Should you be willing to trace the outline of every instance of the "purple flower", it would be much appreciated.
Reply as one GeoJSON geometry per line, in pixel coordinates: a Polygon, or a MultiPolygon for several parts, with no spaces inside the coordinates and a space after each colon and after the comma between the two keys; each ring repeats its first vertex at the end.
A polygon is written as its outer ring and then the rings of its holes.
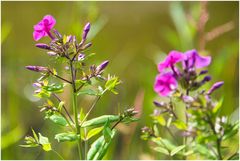
{"type": "Polygon", "coordinates": [[[196,50],[194,49],[192,50],[190,50],[186,52],[185,53],[184,57],[185,56],[184,60],[185,60],[182,64],[184,69],[185,69],[194,68],[192,67],[200,68],[208,66],[211,62],[211,57],[209,56],[200,56],[196,50]]]}
{"type": "Polygon", "coordinates": [[[208,90],[207,95],[211,95],[215,90],[221,87],[224,83],[223,81],[219,81],[221,82],[217,82],[208,90]]]}
{"type": "Polygon", "coordinates": [[[167,73],[157,75],[154,86],[155,93],[156,92],[161,96],[168,96],[171,92],[177,88],[177,81],[171,72],[167,72],[167,73]]]}
{"type": "Polygon", "coordinates": [[[34,29],[33,36],[34,40],[37,41],[43,37],[48,36],[52,39],[53,39],[55,38],[51,35],[50,31],[54,26],[56,24],[56,20],[50,15],[46,15],[38,24],[34,25],[34,29]]]}
{"type": "Polygon", "coordinates": [[[48,68],[47,67],[37,66],[26,66],[26,69],[37,72],[41,72],[48,71],[48,68]]]}
{"type": "Polygon", "coordinates": [[[171,51],[168,55],[164,61],[159,64],[158,63],[158,68],[159,72],[161,72],[165,69],[171,67],[173,70],[174,68],[174,64],[175,64],[183,60],[184,59],[184,55],[180,52],[176,51],[171,51]]]}

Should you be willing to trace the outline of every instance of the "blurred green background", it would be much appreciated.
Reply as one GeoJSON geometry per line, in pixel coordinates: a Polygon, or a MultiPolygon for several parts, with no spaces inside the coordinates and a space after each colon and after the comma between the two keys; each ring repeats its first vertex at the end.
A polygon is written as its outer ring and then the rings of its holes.
{"type": "MultiPolygon", "coordinates": [[[[44,153],[38,148],[27,149],[18,146],[23,143],[24,135],[30,134],[31,127],[49,138],[54,148],[66,158],[74,160],[77,156],[76,145],[72,143],[62,143],[59,147],[54,139],[55,131],[51,122],[45,121],[37,106],[43,103],[32,96],[33,92],[32,83],[38,78],[38,74],[25,70],[24,65],[46,65],[50,63],[49,57],[45,52],[36,48],[32,37],[33,27],[45,14],[52,14],[57,20],[56,28],[62,33],[69,34],[76,34],[80,40],[83,26],[87,21],[91,22],[92,26],[89,36],[93,45],[90,51],[97,53],[93,61],[97,64],[106,59],[111,60],[106,72],[118,75],[123,82],[119,87],[119,95],[107,94],[100,100],[92,117],[104,114],[117,114],[119,105],[122,109],[134,105],[140,112],[140,121],[130,126],[118,125],[119,132],[112,145],[105,159],[164,159],[164,157],[152,151],[147,143],[140,139],[141,127],[152,124],[150,116],[154,108],[152,101],[159,98],[153,90],[153,85],[157,70],[156,66],[170,50],[185,51],[194,48],[212,56],[212,63],[209,70],[213,80],[202,88],[208,89],[215,81],[223,80],[225,84],[216,96],[219,100],[224,95],[224,101],[221,114],[230,116],[234,119],[238,119],[239,95],[239,70],[239,59],[238,55],[239,51],[239,2],[211,2],[207,3],[208,21],[204,27],[204,32],[196,29],[202,24],[199,19],[203,13],[201,8],[204,4],[197,2],[44,2],[1,2],[1,50],[1,68],[2,72],[1,87],[1,151],[2,159],[58,159],[54,153],[44,153]],[[209,39],[211,39],[211,34],[215,34],[216,38],[210,41],[203,42],[203,47],[201,38],[203,34],[209,32],[209,39]]],[[[86,107],[92,101],[92,97],[81,100],[80,105],[86,107]]],[[[230,144],[238,146],[238,139],[233,139],[230,144]]],[[[60,97],[69,102],[69,95],[65,94],[60,97]]],[[[48,42],[48,38],[45,38],[39,42],[48,42]]]]}

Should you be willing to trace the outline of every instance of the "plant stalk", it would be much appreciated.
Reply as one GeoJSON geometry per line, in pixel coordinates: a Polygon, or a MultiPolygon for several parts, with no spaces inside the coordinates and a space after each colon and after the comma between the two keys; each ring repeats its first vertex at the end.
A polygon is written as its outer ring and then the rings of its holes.
{"type": "Polygon", "coordinates": [[[82,151],[81,140],[81,136],[80,127],[78,121],[78,117],[77,102],[77,97],[76,88],[75,81],[76,77],[75,74],[75,70],[73,66],[73,62],[72,61],[68,62],[70,63],[71,74],[72,78],[72,87],[73,103],[73,109],[74,113],[75,123],[77,134],[78,136],[79,134],[79,140],[77,141],[78,147],[79,159],[82,160],[82,154],[81,149],[82,151]]]}

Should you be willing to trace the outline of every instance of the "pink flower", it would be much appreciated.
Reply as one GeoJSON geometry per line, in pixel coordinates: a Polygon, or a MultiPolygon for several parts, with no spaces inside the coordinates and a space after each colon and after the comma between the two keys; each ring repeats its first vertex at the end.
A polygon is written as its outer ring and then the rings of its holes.
{"type": "Polygon", "coordinates": [[[154,86],[155,93],[156,92],[161,96],[168,96],[171,92],[177,88],[177,81],[171,72],[167,72],[167,73],[157,75],[154,86]]]}
{"type": "Polygon", "coordinates": [[[34,29],[33,36],[34,40],[37,41],[43,37],[48,36],[52,39],[54,39],[54,38],[50,32],[50,31],[54,26],[56,24],[56,20],[50,15],[46,15],[38,24],[34,25],[34,29]]]}
{"type": "Polygon", "coordinates": [[[211,57],[209,56],[200,56],[196,50],[194,49],[192,50],[188,50],[190,51],[185,52],[185,56],[184,60],[185,60],[182,64],[184,69],[193,68],[193,67],[200,68],[208,66],[211,62],[211,57]]]}
{"type": "Polygon", "coordinates": [[[159,64],[158,63],[158,68],[159,72],[161,72],[166,68],[172,67],[171,68],[173,69],[174,68],[174,64],[175,64],[183,60],[184,59],[184,55],[180,52],[176,51],[171,51],[168,55],[164,61],[159,64]]]}

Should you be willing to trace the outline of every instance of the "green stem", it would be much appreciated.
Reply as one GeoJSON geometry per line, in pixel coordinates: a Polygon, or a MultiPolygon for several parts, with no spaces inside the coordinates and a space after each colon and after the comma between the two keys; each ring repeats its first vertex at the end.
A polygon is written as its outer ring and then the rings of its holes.
{"type": "Polygon", "coordinates": [[[78,118],[77,105],[77,94],[73,92],[73,108],[75,121],[75,125],[77,130],[77,135],[79,135],[78,147],[78,151],[80,160],[82,160],[82,156],[81,149],[82,149],[81,144],[81,136],[80,127],[78,122],[78,118]]]}
{"type": "Polygon", "coordinates": [[[102,96],[98,96],[93,103],[90,108],[90,109],[85,116],[81,122],[80,126],[82,126],[82,125],[85,121],[91,112],[93,108],[94,108],[96,104],[99,100],[101,97],[102,96]]]}
{"type": "Polygon", "coordinates": [[[64,158],[56,151],[52,149],[52,151],[56,154],[57,154],[58,157],[62,160],[64,160],[64,158]]]}
{"type": "Polygon", "coordinates": [[[77,131],[77,135],[79,135],[79,140],[77,141],[78,147],[79,159],[82,160],[82,154],[81,149],[82,151],[81,140],[81,135],[80,128],[78,120],[77,102],[77,94],[76,89],[75,78],[76,80],[75,70],[73,66],[73,62],[70,60],[69,64],[70,63],[71,74],[72,80],[72,87],[73,103],[73,109],[75,121],[76,131],[77,131]]]}

